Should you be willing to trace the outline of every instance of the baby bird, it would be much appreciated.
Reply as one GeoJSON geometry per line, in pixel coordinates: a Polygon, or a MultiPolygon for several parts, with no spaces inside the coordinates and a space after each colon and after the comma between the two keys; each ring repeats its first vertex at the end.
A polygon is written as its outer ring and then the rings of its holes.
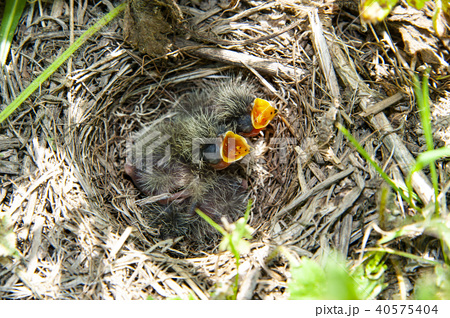
{"type": "Polygon", "coordinates": [[[217,124],[211,114],[199,112],[194,115],[178,114],[170,114],[164,118],[157,121],[145,128],[135,135],[131,143],[127,144],[127,161],[125,165],[125,173],[129,175],[138,189],[148,196],[155,196],[167,194],[167,199],[160,199],[158,203],[166,203],[176,200],[180,202],[188,198],[196,202],[201,199],[210,188],[212,183],[210,179],[215,177],[214,169],[223,169],[232,163],[241,159],[250,152],[250,148],[245,138],[226,130],[222,125],[217,124]]]}
{"type": "Polygon", "coordinates": [[[255,86],[247,81],[243,80],[241,76],[236,77],[232,76],[231,78],[217,81],[211,85],[203,87],[185,95],[179,102],[177,106],[180,113],[182,112],[191,114],[205,111],[214,115],[218,123],[225,125],[228,129],[246,137],[250,137],[255,136],[268,125],[278,112],[268,101],[260,98],[256,98],[255,93],[257,90],[255,86]]]}
{"type": "Polygon", "coordinates": [[[247,196],[247,184],[227,170],[218,171],[243,158],[250,152],[250,148],[243,136],[255,136],[270,123],[278,111],[265,100],[255,97],[256,87],[237,76],[194,91],[182,97],[174,107],[176,111],[157,121],[137,133],[128,147],[125,171],[132,179],[137,188],[150,197],[168,194],[156,202],[145,206],[144,213],[152,226],[159,228],[161,238],[184,236],[198,241],[214,237],[219,233],[194,211],[198,208],[217,223],[221,224],[223,219],[232,222],[244,214],[247,196]]]}
{"type": "Polygon", "coordinates": [[[180,113],[176,118],[174,126],[165,125],[165,134],[173,136],[172,142],[173,153],[181,157],[188,162],[191,162],[201,167],[207,163],[216,170],[220,170],[225,168],[232,163],[241,159],[250,153],[250,147],[245,138],[235,133],[227,127],[216,120],[214,114],[206,112],[200,111],[193,114],[180,113]]]}
{"type": "Polygon", "coordinates": [[[246,186],[236,178],[231,175],[220,175],[216,174],[215,178],[207,180],[209,190],[205,194],[199,201],[191,199],[180,202],[173,202],[167,205],[153,204],[144,206],[144,215],[152,226],[159,228],[160,237],[164,239],[182,236],[198,241],[202,241],[214,238],[218,235],[217,231],[197,214],[195,209],[199,209],[217,223],[222,224],[222,218],[225,218],[230,223],[235,221],[245,213],[247,195],[245,194],[246,186]]]}

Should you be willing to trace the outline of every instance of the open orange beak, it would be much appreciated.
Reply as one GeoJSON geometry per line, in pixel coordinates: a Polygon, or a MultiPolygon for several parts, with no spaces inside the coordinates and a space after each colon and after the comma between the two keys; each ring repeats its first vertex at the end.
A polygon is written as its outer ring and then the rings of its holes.
{"type": "Polygon", "coordinates": [[[245,138],[228,130],[223,137],[220,147],[220,154],[222,158],[221,162],[212,166],[217,170],[223,169],[230,165],[230,164],[243,158],[250,153],[250,147],[247,142],[245,138]]]}
{"type": "Polygon", "coordinates": [[[231,163],[237,161],[241,159],[250,153],[250,147],[247,142],[245,138],[241,136],[230,131],[225,133],[224,138],[222,142],[220,151],[221,151],[222,160],[227,163],[231,163]]]}
{"type": "Polygon", "coordinates": [[[256,98],[251,112],[251,118],[254,129],[260,130],[266,127],[270,122],[274,118],[278,112],[278,110],[272,106],[271,106],[269,102],[263,99],[256,98]]]}

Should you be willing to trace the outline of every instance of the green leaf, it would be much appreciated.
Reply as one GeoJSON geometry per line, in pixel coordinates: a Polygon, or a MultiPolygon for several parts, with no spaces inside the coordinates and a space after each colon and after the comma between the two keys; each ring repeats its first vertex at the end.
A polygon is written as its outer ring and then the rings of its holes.
{"type": "Polygon", "coordinates": [[[377,253],[373,253],[372,256],[367,263],[366,267],[365,268],[365,273],[368,278],[375,280],[377,280],[381,278],[387,268],[383,261],[383,256],[384,258],[385,253],[379,252],[377,253]]]}
{"type": "Polygon", "coordinates": [[[314,261],[304,257],[300,265],[292,268],[291,273],[292,278],[288,285],[290,295],[290,299],[299,300],[312,299],[317,300],[324,299],[325,291],[325,286],[327,285],[326,276],[324,270],[314,261]]]}
{"type": "Polygon", "coordinates": [[[13,226],[9,216],[4,213],[0,213],[0,257],[10,256],[16,254],[16,236],[13,230],[13,226]]]}
{"type": "Polygon", "coordinates": [[[434,273],[429,273],[421,277],[417,283],[414,290],[415,299],[420,300],[445,300],[450,299],[450,271],[447,265],[443,264],[434,267],[434,273]]]}
{"type": "Polygon", "coordinates": [[[25,0],[6,0],[6,4],[0,29],[0,67],[5,65],[11,44],[13,36],[27,1],[25,0]]]}
{"type": "Polygon", "coordinates": [[[364,21],[373,23],[378,22],[384,20],[391,11],[393,7],[397,4],[398,0],[362,0],[361,9],[361,16],[364,21]]]}
{"type": "Polygon", "coordinates": [[[407,0],[407,3],[411,6],[419,10],[423,8],[425,4],[425,2],[428,0],[407,0]]]}
{"type": "Polygon", "coordinates": [[[221,226],[215,222],[209,217],[200,210],[196,208],[196,211],[206,222],[212,226],[223,235],[222,241],[219,246],[221,250],[230,250],[233,254],[237,253],[240,254],[247,253],[250,245],[244,238],[250,239],[252,238],[251,234],[254,230],[247,223],[251,207],[253,201],[249,200],[246,211],[244,217],[239,219],[226,230],[221,226]]]}
{"type": "Polygon", "coordinates": [[[429,93],[428,84],[429,68],[425,73],[422,79],[422,85],[421,87],[417,77],[414,78],[414,91],[417,99],[417,103],[420,115],[424,133],[426,141],[428,148],[428,150],[432,150],[434,147],[432,134],[431,123],[431,117],[429,101],[429,93]]]}
{"type": "Polygon", "coordinates": [[[244,238],[250,239],[252,238],[251,234],[253,230],[246,222],[245,218],[241,218],[235,222],[232,226],[232,231],[225,234],[221,243],[219,247],[222,250],[229,250],[234,253],[243,254],[248,253],[250,245],[248,241],[244,240],[244,238]]]}
{"type": "Polygon", "coordinates": [[[373,299],[387,286],[384,283],[384,273],[387,267],[384,263],[383,258],[384,253],[374,253],[366,260],[367,265],[361,264],[357,266],[351,271],[349,269],[344,258],[339,253],[331,251],[330,253],[326,253],[322,261],[318,263],[305,257],[302,258],[300,264],[291,263],[291,279],[288,283],[288,290],[290,294],[290,299],[301,300],[311,299],[316,300],[332,299],[337,300],[373,299]]]}
{"type": "Polygon", "coordinates": [[[440,239],[443,244],[443,248],[442,253],[449,253],[450,247],[450,222],[443,218],[434,218],[426,224],[426,233],[432,236],[440,238],[440,239]]]}
{"type": "Polygon", "coordinates": [[[126,5],[126,2],[124,2],[103,17],[85,32],[65,51],[39,76],[9,105],[0,113],[0,123],[2,122],[34,92],[45,81],[79,48],[82,45],[93,35],[125,9],[126,5]]]}
{"type": "MultiPolygon", "coordinates": [[[[410,193],[412,192],[412,187],[411,182],[413,174],[421,170],[428,165],[430,165],[430,169],[433,170],[435,161],[446,157],[450,157],[450,147],[442,147],[444,148],[435,149],[424,152],[418,155],[416,162],[412,168],[406,180],[407,187],[410,193]]],[[[437,198],[437,182],[436,183],[435,192],[437,198]]],[[[433,181],[435,180],[437,181],[437,176],[433,176],[433,181]]],[[[438,212],[439,208],[435,206],[436,212],[438,212]]],[[[433,182],[433,187],[435,184],[433,182]]],[[[438,203],[436,199],[436,203],[438,203]]]]}

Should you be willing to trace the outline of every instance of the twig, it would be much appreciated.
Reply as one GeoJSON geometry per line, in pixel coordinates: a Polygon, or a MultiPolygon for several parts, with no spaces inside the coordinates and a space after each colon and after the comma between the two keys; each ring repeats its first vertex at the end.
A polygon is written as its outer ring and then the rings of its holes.
{"type": "Polygon", "coordinates": [[[360,116],[366,117],[370,115],[374,115],[377,114],[387,108],[403,99],[403,94],[399,92],[375,104],[368,107],[361,114],[360,112],[360,116]]]}
{"type": "Polygon", "coordinates": [[[334,68],[332,63],[330,54],[327,43],[324,36],[322,26],[318,15],[317,8],[313,8],[308,14],[311,26],[313,43],[316,54],[319,59],[319,63],[323,74],[326,79],[326,82],[331,94],[333,101],[333,105],[337,107],[336,103],[340,98],[339,86],[334,68]]]}
{"type": "Polygon", "coordinates": [[[390,258],[391,263],[392,263],[395,270],[396,275],[399,286],[399,287],[400,300],[407,300],[406,295],[407,295],[407,291],[405,281],[403,275],[402,270],[399,265],[399,263],[396,259],[392,258],[390,258]]]}
{"type": "Polygon", "coordinates": [[[281,30],[277,32],[256,38],[249,39],[241,41],[236,41],[220,39],[216,39],[209,37],[190,31],[190,35],[195,39],[199,41],[203,41],[213,43],[219,45],[245,46],[255,43],[270,40],[268,39],[274,38],[297,27],[300,23],[305,22],[301,19],[296,20],[298,21],[292,23],[286,27],[281,30]]]}
{"type": "Polygon", "coordinates": [[[269,74],[272,76],[278,76],[290,80],[295,79],[299,80],[306,75],[304,72],[291,66],[284,65],[276,61],[257,57],[250,55],[230,50],[208,47],[202,47],[199,43],[181,39],[176,39],[174,44],[180,48],[188,49],[192,49],[191,53],[199,57],[211,60],[242,67],[244,63],[253,68],[259,72],[269,74]]]}
{"type": "MultiPolygon", "coordinates": [[[[70,44],[71,46],[74,42],[74,0],[70,0],[70,44]]],[[[67,74],[70,74],[72,70],[73,58],[71,55],[68,61],[67,74]]]]}

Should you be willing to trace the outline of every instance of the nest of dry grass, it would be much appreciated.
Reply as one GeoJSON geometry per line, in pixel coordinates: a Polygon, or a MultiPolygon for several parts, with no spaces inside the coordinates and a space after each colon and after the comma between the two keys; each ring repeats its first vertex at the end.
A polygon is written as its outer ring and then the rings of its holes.
{"type": "MultiPolygon", "coordinates": [[[[287,297],[288,261],[282,256],[268,257],[280,244],[295,257],[318,257],[333,247],[355,262],[362,258],[361,249],[375,245],[379,236],[371,225],[378,222],[377,194],[381,181],[375,171],[350,147],[333,126],[336,121],[345,123],[370,154],[393,175],[400,175],[401,159],[392,160],[392,148],[379,135],[396,135],[399,141],[408,140],[405,148],[414,154],[424,145],[414,133],[416,116],[409,107],[408,98],[398,98],[387,106],[396,105],[387,112],[394,127],[401,121],[403,129],[398,135],[375,123],[358,106],[368,113],[370,105],[396,93],[411,97],[405,69],[397,67],[395,50],[376,55],[389,45],[374,38],[383,29],[364,32],[350,9],[341,11],[341,4],[328,3],[301,5],[292,2],[238,1],[235,7],[228,7],[219,2],[199,5],[180,0],[170,22],[180,28],[171,29],[168,42],[154,55],[139,53],[123,41],[123,20],[114,20],[84,46],[1,127],[0,134],[2,161],[0,202],[2,210],[10,213],[17,236],[17,247],[23,257],[20,261],[4,261],[0,268],[0,297],[11,299],[130,299],[175,297],[209,299],[213,290],[216,295],[226,294],[228,284],[237,273],[231,253],[218,251],[217,241],[207,246],[188,245],[182,238],[163,240],[157,239],[157,229],[151,227],[142,216],[142,196],[124,173],[126,141],[130,134],[163,115],[178,96],[217,75],[242,73],[255,79],[264,95],[281,111],[263,137],[254,138],[254,164],[251,171],[244,165],[254,203],[249,223],[255,230],[250,252],[242,257],[240,269],[241,279],[239,297],[243,299],[282,299],[287,297]],[[331,50],[332,62],[316,50],[325,46],[331,50]],[[315,17],[319,17],[324,32],[310,27],[315,17]],[[325,72],[333,64],[339,79],[325,72]],[[393,65],[382,60],[383,55],[391,57],[393,65]],[[355,94],[364,85],[364,94],[355,94]],[[307,14],[316,10],[319,16],[307,14]]],[[[34,3],[27,8],[15,40],[9,67],[2,71],[2,104],[7,104],[68,45],[69,33],[77,35],[110,8],[102,2],[95,5],[78,3],[72,12],[65,0],[42,4],[34,3]],[[70,27],[70,14],[75,16],[75,26],[70,27]]],[[[425,239],[414,244],[419,254],[426,249],[438,258],[439,248],[437,241],[425,239]]],[[[388,273],[386,281],[393,282],[383,296],[388,298],[399,292],[395,273],[388,273]]],[[[436,43],[443,54],[448,53],[441,43],[436,43]]],[[[443,163],[440,170],[444,176],[448,168],[443,163]]],[[[445,125],[436,131],[445,136],[445,125]]],[[[440,122],[449,116],[440,114],[440,122]]],[[[408,271],[405,276],[415,279],[408,271]]]]}

